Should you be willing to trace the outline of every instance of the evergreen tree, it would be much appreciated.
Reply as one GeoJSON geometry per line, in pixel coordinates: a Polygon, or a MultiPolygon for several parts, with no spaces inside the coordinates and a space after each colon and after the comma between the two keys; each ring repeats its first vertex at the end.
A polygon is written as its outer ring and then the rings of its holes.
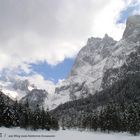
{"type": "Polygon", "coordinates": [[[41,127],[42,129],[46,129],[47,125],[46,127],[47,124],[47,120],[48,122],[46,115],[46,113],[43,107],[42,106],[41,115],[41,127]]]}
{"type": "Polygon", "coordinates": [[[35,130],[40,128],[41,120],[41,116],[40,114],[41,112],[38,104],[36,108],[36,109],[33,113],[33,119],[32,122],[34,131],[35,130]]]}
{"type": "Polygon", "coordinates": [[[6,127],[11,127],[15,125],[13,123],[14,113],[11,107],[7,106],[6,106],[3,112],[3,116],[2,114],[3,120],[3,125],[6,127]]]}
{"type": "Polygon", "coordinates": [[[5,105],[4,100],[1,93],[0,94],[0,126],[3,126],[4,124],[3,112],[6,106],[5,105]]]}
{"type": "Polygon", "coordinates": [[[133,134],[136,135],[139,131],[140,133],[140,108],[138,103],[133,103],[129,105],[128,110],[128,116],[127,121],[129,122],[128,125],[129,123],[128,127],[128,131],[133,134]]]}
{"type": "Polygon", "coordinates": [[[53,117],[51,119],[51,128],[54,130],[58,130],[59,129],[59,125],[57,120],[53,117]]]}
{"type": "Polygon", "coordinates": [[[98,122],[98,112],[97,111],[92,114],[91,125],[91,129],[93,129],[94,131],[98,131],[97,130],[99,126],[97,125],[99,125],[98,122]]]}
{"type": "Polygon", "coordinates": [[[47,109],[46,114],[46,121],[47,119],[46,123],[46,127],[44,127],[48,130],[52,129],[51,128],[51,117],[47,109]]]}
{"type": "Polygon", "coordinates": [[[13,106],[12,107],[12,108],[14,112],[13,125],[15,126],[19,126],[19,115],[18,108],[19,110],[19,105],[17,101],[18,100],[16,100],[13,106]]]}

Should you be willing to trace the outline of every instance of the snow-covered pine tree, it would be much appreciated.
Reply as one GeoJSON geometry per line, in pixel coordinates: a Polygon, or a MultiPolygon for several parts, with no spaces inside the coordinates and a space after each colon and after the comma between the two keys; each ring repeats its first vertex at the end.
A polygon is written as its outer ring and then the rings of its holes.
{"type": "Polygon", "coordinates": [[[135,135],[140,132],[140,104],[136,103],[131,103],[128,107],[128,114],[127,118],[128,126],[127,127],[129,132],[135,135]]]}
{"type": "Polygon", "coordinates": [[[1,93],[0,94],[0,126],[3,126],[4,125],[4,121],[3,118],[4,120],[3,116],[3,112],[5,108],[5,105],[4,100],[1,93]]]}

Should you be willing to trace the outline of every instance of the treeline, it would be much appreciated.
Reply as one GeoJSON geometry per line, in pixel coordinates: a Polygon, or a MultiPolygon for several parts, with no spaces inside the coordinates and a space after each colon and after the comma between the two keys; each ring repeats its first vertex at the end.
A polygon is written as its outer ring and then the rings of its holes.
{"type": "Polygon", "coordinates": [[[72,128],[76,129],[78,128],[84,130],[91,130],[105,132],[129,132],[134,135],[139,134],[140,132],[140,103],[121,104],[111,103],[110,103],[105,106],[101,106],[96,109],[92,111],[85,110],[77,111],[73,109],[70,109],[63,111],[59,114],[58,114],[60,118],[59,120],[61,125],[63,129],[68,129],[72,128]]]}
{"type": "Polygon", "coordinates": [[[52,116],[47,110],[46,112],[42,106],[41,110],[39,106],[38,107],[38,104],[35,110],[31,110],[29,106],[28,102],[24,105],[17,103],[19,102],[14,102],[12,105],[7,102],[5,102],[4,98],[1,93],[0,96],[0,128],[1,126],[10,127],[18,127],[28,129],[34,129],[32,130],[40,129],[44,129],[48,130],[52,129],[57,130],[59,129],[58,121],[53,117],[52,116]]]}
{"type": "Polygon", "coordinates": [[[139,133],[140,133],[140,103],[122,104],[120,105],[111,103],[106,106],[101,108],[100,109],[93,112],[89,114],[85,114],[85,116],[82,121],[82,128],[97,131],[97,130],[111,132],[109,131],[118,132],[130,132],[130,133],[135,135],[139,133]]]}

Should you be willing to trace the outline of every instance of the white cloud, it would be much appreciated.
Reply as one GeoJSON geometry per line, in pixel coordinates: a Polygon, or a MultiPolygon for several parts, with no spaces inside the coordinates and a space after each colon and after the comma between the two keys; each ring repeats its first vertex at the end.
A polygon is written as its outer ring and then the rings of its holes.
{"type": "Polygon", "coordinates": [[[26,31],[26,33],[16,36],[18,37],[11,38],[6,42],[0,45],[1,46],[0,49],[1,54],[0,55],[2,62],[0,65],[1,67],[1,69],[6,67],[6,68],[10,67],[15,68],[15,67],[20,65],[20,68],[24,70],[26,71],[24,72],[29,72],[27,63],[28,64],[31,63],[37,63],[41,61],[45,61],[52,65],[54,65],[62,61],[66,58],[70,58],[74,56],[77,52],[79,48],[78,43],[74,42],[75,43],[71,42],[69,43],[64,40],[50,40],[44,39],[46,38],[42,36],[42,37],[35,33],[27,33],[26,31]]]}
{"type": "MultiPolygon", "coordinates": [[[[0,34],[0,70],[3,70],[5,68],[19,70],[23,70],[28,74],[31,70],[29,66],[30,63],[38,63],[41,61],[45,61],[51,65],[55,65],[62,61],[66,58],[71,58],[75,56],[79,50],[84,44],[87,38],[91,36],[97,36],[102,37],[106,33],[118,40],[120,39],[124,29],[125,25],[123,24],[116,24],[116,22],[120,16],[120,12],[125,9],[131,4],[133,3],[133,0],[96,0],[60,0],[59,2],[56,0],[43,0],[37,1],[29,0],[21,0],[20,2],[17,0],[10,1],[6,1],[0,0],[0,27],[1,31],[0,34]]],[[[136,1],[139,2],[139,0],[136,1]]]]}
{"type": "Polygon", "coordinates": [[[107,6],[106,6],[100,11],[99,12],[96,16],[94,20],[94,26],[92,28],[93,32],[95,36],[101,36],[103,37],[105,33],[107,33],[114,38],[118,40],[121,38],[125,25],[123,24],[116,24],[117,21],[119,17],[119,15],[122,9],[124,9],[126,5],[124,1],[120,0],[116,0],[118,1],[110,1],[107,6]]]}

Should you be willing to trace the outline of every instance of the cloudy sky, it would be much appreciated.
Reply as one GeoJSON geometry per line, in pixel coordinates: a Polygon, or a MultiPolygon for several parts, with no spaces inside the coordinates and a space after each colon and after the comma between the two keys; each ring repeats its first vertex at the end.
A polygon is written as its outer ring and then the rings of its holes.
{"type": "Polygon", "coordinates": [[[37,79],[38,83],[36,84],[44,83],[50,80],[56,82],[60,79],[65,78],[71,67],[74,61],[74,59],[78,51],[85,45],[88,38],[92,36],[97,37],[103,37],[105,33],[111,36],[118,41],[121,38],[125,25],[126,20],[129,15],[136,14],[140,13],[140,0],[0,0],[0,67],[0,74],[8,74],[17,75],[23,77],[27,77],[30,79],[37,79]]]}

